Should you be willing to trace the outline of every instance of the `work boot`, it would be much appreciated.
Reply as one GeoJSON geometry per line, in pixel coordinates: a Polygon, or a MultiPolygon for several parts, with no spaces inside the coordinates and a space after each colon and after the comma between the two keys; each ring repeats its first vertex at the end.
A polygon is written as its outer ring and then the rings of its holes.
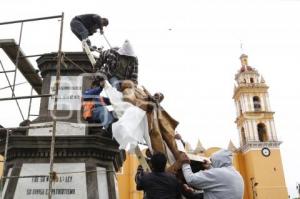
{"type": "Polygon", "coordinates": [[[93,51],[97,51],[97,46],[89,46],[90,50],[93,51]]]}
{"type": "Polygon", "coordinates": [[[85,39],[83,39],[82,42],[83,44],[84,42],[89,46],[91,46],[91,41],[87,38],[85,39]]]}

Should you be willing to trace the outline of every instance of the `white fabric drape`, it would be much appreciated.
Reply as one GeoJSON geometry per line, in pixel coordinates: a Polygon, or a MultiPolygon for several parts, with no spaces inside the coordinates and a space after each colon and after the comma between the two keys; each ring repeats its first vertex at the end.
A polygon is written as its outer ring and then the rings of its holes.
{"type": "Polygon", "coordinates": [[[149,133],[148,128],[148,124],[146,112],[138,107],[131,104],[127,102],[123,101],[123,97],[122,93],[118,91],[107,82],[104,90],[107,96],[110,100],[113,108],[117,115],[119,120],[112,124],[112,130],[113,136],[117,141],[120,145],[120,149],[126,149],[130,151],[136,147],[138,143],[142,143],[146,142],[152,153],[152,150],[149,133]]]}

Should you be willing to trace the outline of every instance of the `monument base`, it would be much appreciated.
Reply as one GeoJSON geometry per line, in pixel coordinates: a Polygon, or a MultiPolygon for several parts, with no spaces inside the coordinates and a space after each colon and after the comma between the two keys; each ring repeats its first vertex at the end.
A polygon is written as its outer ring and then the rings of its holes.
{"type": "MultiPolygon", "coordinates": [[[[116,181],[115,171],[119,170],[125,158],[125,154],[118,149],[118,144],[111,139],[96,135],[88,136],[58,136],[56,139],[54,171],[57,174],[53,184],[52,195],[52,199],[117,199],[118,195],[116,181]]],[[[49,190],[49,161],[51,137],[45,136],[11,136],[9,142],[9,146],[6,165],[4,175],[7,176],[2,194],[2,199],[28,199],[47,199],[49,190]]],[[[2,147],[1,151],[5,150],[2,147]]]]}

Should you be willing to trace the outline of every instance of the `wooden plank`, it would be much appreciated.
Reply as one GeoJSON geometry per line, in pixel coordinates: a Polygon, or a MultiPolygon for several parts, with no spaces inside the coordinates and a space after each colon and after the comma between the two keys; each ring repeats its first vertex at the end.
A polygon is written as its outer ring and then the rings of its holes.
{"type": "Polygon", "coordinates": [[[135,152],[139,162],[142,167],[143,167],[144,171],[148,172],[152,171],[151,170],[145,158],[140,149],[138,145],[137,146],[135,149],[135,152]]]}
{"type": "MultiPolygon", "coordinates": [[[[42,86],[42,80],[40,76],[36,73],[36,70],[25,56],[21,48],[20,50],[18,66],[19,71],[20,71],[33,88],[38,94],[41,94],[42,86]]],[[[16,59],[18,51],[18,46],[15,41],[14,39],[1,39],[0,42],[0,46],[14,64],[16,64],[16,59]]]]}

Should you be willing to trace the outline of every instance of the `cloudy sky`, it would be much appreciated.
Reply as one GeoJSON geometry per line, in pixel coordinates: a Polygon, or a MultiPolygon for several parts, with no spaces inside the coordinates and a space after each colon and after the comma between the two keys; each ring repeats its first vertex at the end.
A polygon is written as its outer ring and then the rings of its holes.
{"type": "MultiPolygon", "coordinates": [[[[295,0],[269,1],[207,1],[186,0],[179,1],[169,0],[161,1],[157,0],[147,1],[136,0],[118,1],[114,0],[104,1],[91,0],[87,1],[63,1],[54,0],[48,1],[28,0],[24,1],[10,0],[1,3],[0,21],[7,21],[55,15],[65,12],[65,20],[63,46],[63,51],[81,51],[80,43],[70,30],[69,23],[73,16],[85,13],[96,13],[109,19],[110,23],[105,32],[108,39],[113,46],[120,46],[125,39],[129,39],[132,44],[139,59],[139,82],[148,88],[151,92],[160,91],[166,95],[163,105],[180,123],[178,130],[186,140],[195,146],[198,137],[206,148],[214,146],[226,147],[231,138],[238,147],[238,135],[236,126],[234,122],[236,115],[233,99],[234,76],[240,67],[239,57],[242,52],[240,46],[243,42],[243,51],[249,55],[249,64],[261,73],[270,87],[269,91],[270,95],[271,107],[275,113],[275,123],[279,138],[284,142],[281,146],[286,179],[289,191],[292,196],[296,196],[295,183],[300,181],[299,134],[300,124],[299,120],[300,104],[299,64],[300,42],[300,2],[295,0]]],[[[23,24],[22,50],[28,55],[58,51],[59,23],[56,19],[23,24]]],[[[14,101],[0,103],[0,123],[5,126],[17,126],[21,119],[14,101]]],[[[0,26],[0,38],[13,38],[18,40],[20,24],[0,26]]],[[[29,95],[31,90],[27,84],[17,87],[16,95],[29,95]]],[[[107,48],[105,41],[97,34],[91,38],[92,42],[98,46],[102,45],[107,48]]],[[[14,69],[12,64],[1,51],[0,58],[6,69],[14,69]]],[[[21,102],[23,112],[27,115],[28,99],[21,102]]],[[[0,87],[8,86],[3,74],[0,77],[0,87]]],[[[38,113],[38,100],[34,100],[33,113],[38,113]]],[[[1,97],[11,95],[7,90],[0,90],[1,97]]],[[[25,81],[19,72],[17,82],[25,81]]],[[[34,57],[30,61],[36,66],[34,57]]]]}

